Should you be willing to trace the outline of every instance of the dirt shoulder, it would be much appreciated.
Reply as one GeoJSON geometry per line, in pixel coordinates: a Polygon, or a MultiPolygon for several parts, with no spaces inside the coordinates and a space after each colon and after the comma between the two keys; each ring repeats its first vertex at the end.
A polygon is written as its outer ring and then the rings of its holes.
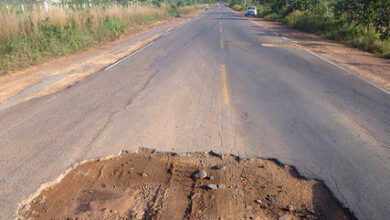
{"type": "Polygon", "coordinates": [[[111,64],[153,41],[182,24],[198,16],[202,12],[197,12],[183,16],[159,22],[153,25],[145,26],[141,31],[124,37],[113,42],[107,43],[80,53],[56,59],[16,72],[0,76],[0,110],[29,99],[50,94],[66,88],[75,83],[111,64]]]}
{"type": "Polygon", "coordinates": [[[18,211],[18,219],[176,219],[311,219],[348,219],[353,218],[345,209],[341,208],[323,184],[317,181],[299,178],[294,168],[280,165],[273,161],[255,158],[250,160],[242,159],[232,155],[221,155],[210,152],[206,153],[179,154],[171,153],[158,153],[151,150],[143,149],[133,153],[123,152],[118,156],[85,162],[68,171],[66,175],[56,183],[44,188],[22,204],[18,211]]]}
{"type": "MultiPolygon", "coordinates": [[[[390,91],[390,60],[388,59],[382,58],[370,53],[362,51],[358,49],[349,47],[343,44],[332,41],[320,36],[300,31],[292,28],[279,22],[269,21],[262,18],[248,18],[259,24],[283,36],[288,38],[301,48],[309,50],[329,60],[339,64],[382,87],[389,91],[390,91]]],[[[235,12],[241,14],[240,12],[235,12]]]]}

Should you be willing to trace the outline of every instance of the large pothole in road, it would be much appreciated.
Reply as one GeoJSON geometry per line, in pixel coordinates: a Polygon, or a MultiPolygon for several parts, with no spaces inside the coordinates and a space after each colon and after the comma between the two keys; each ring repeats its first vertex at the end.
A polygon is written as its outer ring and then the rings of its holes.
{"type": "Polygon", "coordinates": [[[94,160],[82,163],[69,171],[59,182],[42,190],[33,198],[21,205],[17,214],[20,219],[129,219],[285,219],[348,219],[352,216],[337,203],[323,184],[317,181],[299,178],[292,167],[282,166],[273,161],[255,158],[248,160],[229,155],[222,155],[211,153],[199,153],[185,154],[161,153],[143,149],[133,153],[123,152],[118,156],[107,159],[94,160]]]}

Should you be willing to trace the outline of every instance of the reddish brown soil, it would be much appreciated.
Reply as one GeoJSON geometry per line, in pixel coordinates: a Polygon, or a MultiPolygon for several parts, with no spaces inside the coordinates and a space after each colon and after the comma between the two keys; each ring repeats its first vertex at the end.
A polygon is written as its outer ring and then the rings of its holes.
{"type": "Polygon", "coordinates": [[[68,172],[60,182],[43,190],[34,198],[19,207],[18,214],[19,219],[349,219],[350,215],[336,203],[332,196],[320,182],[313,180],[306,180],[299,178],[292,167],[278,165],[275,161],[260,159],[243,159],[230,155],[219,155],[211,153],[178,154],[170,153],[158,153],[144,149],[134,153],[123,153],[119,156],[108,159],[95,160],[83,163],[68,172]],[[202,169],[207,173],[207,177],[196,179],[192,174],[202,169]],[[208,184],[219,184],[219,188],[215,185],[208,184]]]}
{"type": "MultiPolygon", "coordinates": [[[[69,86],[89,75],[94,73],[106,66],[118,60],[155,39],[157,35],[133,45],[129,44],[131,40],[150,31],[157,29],[163,25],[171,22],[175,27],[190,20],[199,15],[202,11],[198,11],[178,18],[173,18],[161,21],[151,25],[145,25],[135,32],[122,37],[112,42],[108,42],[89,49],[85,51],[46,61],[46,62],[21,70],[3,75],[0,75],[0,102],[6,101],[31,86],[40,82],[45,78],[41,75],[50,73],[53,74],[61,74],[65,76],[62,80],[53,85],[51,85],[39,92],[35,92],[25,100],[53,93],[69,86]],[[120,49],[117,49],[118,45],[121,45],[120,49]]],[[[173,27],[166,30],[170,31],[173,27]]]]}
{"type": "MultiPolygon", "coordinates": [[[[309,50],[316,53],[321,56],[339,64],[367,79],[377,84],[390,91],[390,59],[386,59],[370,53],[354,48],[348,46],[344,44],[332,41],[320,36],[300,31],[292,28],[279,22],[269,21],[262,18],[249,18],[254,21],[281,35],[286,37],[293,41],[299,48],[309,50]]],[[[241,12],[237,12],[235,13],[244,14],[241,12]]]]}

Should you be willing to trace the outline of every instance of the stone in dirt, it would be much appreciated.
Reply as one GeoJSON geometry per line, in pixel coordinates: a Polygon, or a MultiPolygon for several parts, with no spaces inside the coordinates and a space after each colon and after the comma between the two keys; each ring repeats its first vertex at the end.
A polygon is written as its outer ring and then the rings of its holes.
{"type": "Polygon", "coordinates": [[[255,200],[253,201],[259,204],[262,204],[262,201],[260,200],[255,200]]]}
{"type": "Polygon", "coordinates": [[[219,184],[217,185],[219,189],[225,189],[226,187],[227,186],[223,184],[219,184]]]}
{"type": "Polygon", "coordinates": [[[207,172],[204,170],[201,170],[197,171],[193,173],[192,174],[191,176],[195,179],[203,179],[207,177],[207,172]]]}
{"type": "Polygon", "coordinates": [[[209,184],[205,187],[212,190],[219,189],[225,189],[226,187],[226,185],[224,184],[209,184]]]}
{"type": "Polygon", "coordinates": [[[212,165],[211,169],[219,170],[220,169],[225,169],[226,166],[224,165],[219,165],[221,164],[213,166],[212,165]]]}
{"type": "Polygon", "coordinates": [[[218,185],[216,184],[209,184],[208,183],[207,188],[213,190],[218,189],[218,185]]]}
{"type": "Polygon", "coordinates": [[[212,156],[217,157],[221,159],[222,159],[222,154],[217,153],[213,151],[211,151],[208,153],[212,156]]]}
{"type": "Polygon", "coordinates": [[[339,206],[327,189],[322,183],[315,180],[300,179],[290,173],[290,168],[281,166],[272,161],[255,158],[251,160],[243,159],[238,163],[235,156],[223,155],[216,157],[206,153],[178,154],[174,156],[170,153],[163,153],[140,150],[134,153],[125,152],[116,157],[83,163],[68,172],[61,181],[37,193],[35,197],[22,203],[17,214],[18,219],[139,219],[247,219],[251,217],[255,219],[288,219],[287,212],[296,219],[308,218],[313,219],[349,219],[353,217],[350,213],[339,206]],[[200,171],[195,187],[193,179],[188,178],[188,174],[194,171],[200,171]],[[223,172],[210,168],[221,162],[227,167],[223,172]],[[286,211],[281,210],[292,204],[299,208],[292,211],[286,211]],[[207,174],[215,177],[218,183],[211,182],[206,178],[207,174]],[[246,191],[241,196],[232,191],[241,189],[246,191]],[[283,192],[277,194],[278,186],[283,186],[283,192]],[[272,195],[278,195],[276,203],[272,195]],[[257,169],[260,165],[265,165],[263,169],[257,169]],[[254,200],[254,205],[247,204],[254,200]],[[88,175],[78,175],[81,173],[88,173],[88,175]],[[149,174],[146,179],[143,174],[149,174]]]}
{"type": "Polygon", "coordinates": [[[212,175],[211,175],[206,178],[209,180],[214,180],[216,178],[212,175]]]}

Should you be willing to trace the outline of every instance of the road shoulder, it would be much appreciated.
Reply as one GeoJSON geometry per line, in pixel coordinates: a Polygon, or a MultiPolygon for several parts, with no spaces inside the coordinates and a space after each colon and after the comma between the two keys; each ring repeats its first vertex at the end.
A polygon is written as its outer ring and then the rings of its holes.
{"type": "MultiPolygon", "coordinates": [[[[293,41],[296,47],[307,50],[344,68],[357,74],[364,79],[365,79],[378,85],[388,91],[390,91],[390,60],[388,59],[382,58],[370,53],[362,51],[358,49],[349,47],[343,44],[332,41],[320,36],[300,31],[292,28],[279,22],[265,20],[264,18],[247,18],[260,25],[278,34],[282,37],[285,37],[293,41]]],[[[234,11],[235,13],[242,14],[242,13],[234,11]]]]}
{"type": "Polygon", "coordinates": [[[182,17],[160,22],[154,25],[146,26],[143,31],[129,35],[123,38],[117,40],[88,50],[80,53],[56,59],[16,72],[2,76],[0,76],[0,111],[18,103],[42,96],[48,95],[69,87],[90,75],[117,61],[156,40],[161,36],[171,31],[177,27],[193,19],[198,16],[201,12],[196,12],[182,17]]]}

